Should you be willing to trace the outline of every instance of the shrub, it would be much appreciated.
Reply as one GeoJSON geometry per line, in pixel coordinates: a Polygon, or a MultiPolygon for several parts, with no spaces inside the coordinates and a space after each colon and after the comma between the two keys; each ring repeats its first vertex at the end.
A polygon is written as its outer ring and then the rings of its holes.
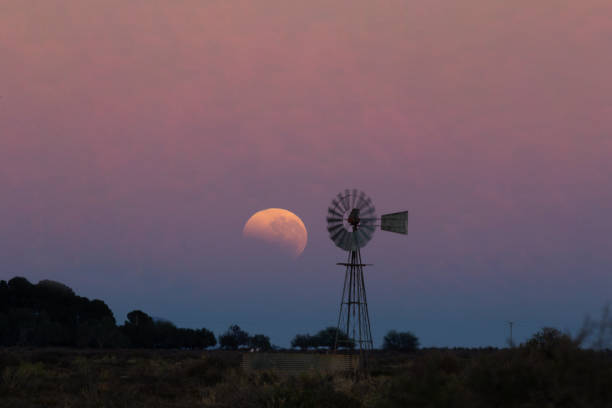
{"type": "Polygon", "coordinates": [[[228,349],[235,350],[242,346],[248,346],[249,342],[249,334],[245,331],[241,329],[238,325],[231,325],[226,332],[219,336],[219,345],[224,349],[228,349]]]}
{"type": "Polygon", "coordinates": [[[308,334],[298,334],[292,339],[291,343],[291,347],[294,348],[299,348],[303,351],[308,349],[308,348],[312,346],[312,341],[313,343],[312,337],[308,334]]]}
{"type": "Polygon", "coordinates": [[[526,348],[544,353],[546,356],[550,357],[562,350],[567,350],[576,349],[577,345],[568,334],[565,334],[554,328],[548,327],[544,327],[530,338],[525,345],[526,348]]]}
{"type": "Polygon", "coordinates": [[[255,335],[250,337],[249,340],[249,347],[260,350],[269,350],[272,348],[269,337],[262,334],[257,334],[255,335]]]}
{"type": "Polygon", "coordinates": [[[384,338],[383,349],[388,350],[398,351],[413,352],[417,350],[419,346],[419,341],[417,337],[410,332],[398,332],[394,330],[390,330],[384,338]]]}

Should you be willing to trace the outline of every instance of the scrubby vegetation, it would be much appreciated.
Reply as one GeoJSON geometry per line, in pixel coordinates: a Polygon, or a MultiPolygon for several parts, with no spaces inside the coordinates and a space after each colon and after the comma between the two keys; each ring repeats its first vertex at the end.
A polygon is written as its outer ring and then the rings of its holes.
{"type": "Polygon", "coordinates": [[[398,332],[395,330],[390,330],[385,336],[383,340],[383,349],[386,350],[412,352],[417,350],[419,346],[419,341],[417,337],[410,332],[398,332]]]}
{"type": "MultiPolygon", "coordinates": [[[[79,297],[67,286],[53,281],[42,281],[35,285],[22,278],[14,278],[8,282],[0,281],[0,407],[348,407],[523,407],[612,407],[612,320],[606,307],[600,321],[586,320],[581,331],[574,337],[553,328],[543,328],[522,345],[504,349],[418,349],[418,339],[411,332],[389,331],[385,337],[383,350],[374,351],[368,360],[368,376],[353,377],[351,373],[306,373],[296,376],[267,371],[247,372],[240,368],[241,354],[250,350],[272,350],[269,338],[263,334],[250,335],[235,324],[219,336],[220,350],[204,350],[216,344],[215,334],[205,329],[179,329],[169,322],[152,318],[142,311],[131,311],[123,325],[117,326],[111,311],[104,302],[79,297]]],[[[307,353],[327,352],[333,345],[337,332],[330,326],[314,335],[296,335],[291,346],[307,353]]]]}
{"type": "Polygon", "coordinates": [[[236,351],[27,349],[0,348],[0,407],[246,407],[468,407],[472,408],[509,407],[609,407],[612,403],[612,354],[608,351],[582,350],[566,338],[543,332],[524,345],[510,349],[424,349],[414,353],[375,351],[370,358],[370,376],[358,381],[344,374],[309,373],[291,377],[273,372],[245,372],[240,369],[241,351],[236,351]]]}
{"type": "Polygon", "coordinates": [[[241,348],[247,348],[259,351],[271,350],[272,348],[269,337],[262,334],[256,334],[252,336],[242,329],[237,325],[231,325],[228,330],[219,336],[219,344],[222,349],[229,350],[237,350],[241,348]]]}
{"type": "Polygon", "coordinates": [[[355,346],[353,342],[349,339],[348,335],[341,330],[339,330],[335,327],[328,327],[321,330],[314,335],[306,334],[299,334],[294,337],[291,342],[291,347],[298,348],[303,351],[311,349],[317,349],[321,348],[330,349],[334,347],[337,338],[339,344],[346,345],[346,348],[353,349],[355,346]]]}

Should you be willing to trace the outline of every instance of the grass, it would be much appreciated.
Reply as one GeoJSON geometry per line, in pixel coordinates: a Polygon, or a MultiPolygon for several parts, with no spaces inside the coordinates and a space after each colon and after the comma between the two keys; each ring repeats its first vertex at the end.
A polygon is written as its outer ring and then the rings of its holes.
{"type": "Polygon", "coordinates": [[[486,349],[470,350],[426,349],[413,354],[374,352],[370,361],[370,376],[357,382],[343,374],[328,375],[316,374],[285,376],[272,372],[244,373],[240,368],[241,352],[222,351],[132,350],[19,349],[15,348],[0,349],[0,407],[131,407],[356,407],[612,407],[612,356],[606,351],[598,352],[576,348],[561,348],[544,352],[528,347],[512,349],[486,349]]]}

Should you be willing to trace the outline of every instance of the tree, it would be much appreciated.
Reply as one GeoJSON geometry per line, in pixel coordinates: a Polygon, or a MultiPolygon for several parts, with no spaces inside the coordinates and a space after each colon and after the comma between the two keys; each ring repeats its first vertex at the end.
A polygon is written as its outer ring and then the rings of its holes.
{"type": "Polygon", "coordinates": [[[308,334],[298,334],[292,339],[291,343],[291,347],[295,348],[299,348],[303,351],[307,350],[307,349],[313,345],[313,341],[312,337],[308,334]]]}
{"type": "Polygon", "coordinates": [[[178,348],[183,346],[182,341],[182,337],[180,334],[180,330],[171,322],[166,320],[158,319],[155,322],[155,327],[154,334],[155,338],[154,343],[155,347],[164,348],[178,348]]]}
{"type": "Polygon", "coordinates": [[[198,340],[198,347],[204,348],[213,347],[217,344],[217,341],[213,332],[205,328],[201,328],[203,329],[197,330],[198,340]]]}
{"type": "Polygon", "coordinates": [[[330,326],[318,332],[311,340],[311,346],[316,348],[321,347],[326,347],[330,349],[333,349],[336,343],[336,337],[340,346],[347,348],[354,349],[354,342],[348,338],[347,334],[342,331],[337,329],[336,327],[330,326]]]}
{"type": "MultiPolygon", "coordinates": [[[[152,318],[140,310],[129,312],[124,326],[117,327],[113,314],[109,307],[101,300],[77,296],[73,290],[63,283],[49,280],[41,280],[36,286],[23,277],[16,277],[8,281],[0,280],[0,346],[12,346],[16,345],[31,346],[108,347],[123,347],[204,348],[216,345],[216,339],[213,333],[206,329],[180,329],[170,322],[152,318]]],[[[240,345],[247,345],[248,335],[241,341],[240,345]]]]}
{"type": "Polygon", "coordinates": [[[198,345],[198,338],[197,333],[195,330],[187,328],[178,329],[180,341],[180,347],[191,349],[195,349],[198,345]]]}
{"type": "Polygon", "coordinates": [[[9,302],[12,303],[11,307],[31,307],[33,293],[35,288],[26,278],[20,277],[15,277],[8,281],[7,286],[8,286],[9,302]]]}
{"type": "Polygon", "coordinates": [[[47,312],[43,309],[37,317],[33,333],[29,343],[38,346],[62,346],[75,344],[74,332],[58,321],[51,318],[47,312]]]}
{"type": "Polygon", "coordinates": [[[102,301],[98,299],[94,299],[88,302],[86,298],[86,302],[84,302],[79,314],[80,318],[80,321],[91,320],[98,321],[104,319],[110,319],[115,325],[115,319],[113,314],[109,307],[102,301]]]}
{"type": "Polygon", "coordinates": [[[419,346],[419,341],[417,337],[410,332],[398,332],[394,330],[390,330],[384,338],[383,349],[388,350],[398,351],[413,352],[417,350],[419,346]]]}
{"type": "Polygon", "coordinates": [[[72,289],[63,283],[51,280],[40,280],[36,286],[39,294],[44,294],[46,291],[47,296],[62,297],[72,297],[77,296],[72,289]]]}
{"type": "Polygon", "coordinates": [[[544,327],[533,335],[526,343],[526,347],[533,350],[536,350],[545,354],[546,356],[551,357],[559,350],[564,349],[571,349],[578,348],[578,346],[567,333],[565,334],[554,328],[548,327],[544,327]]]}
{"type": "Polygon", "coordinates": [[[249,347],[252,348],[259,350],[269,350],[272,348],[269,337],[262,334],[258,334],[251,336],[249,340],[249,347]]]}
{"type": "Polygon", "coordinates": [[[127,314],[128,319],[125,323],[123,327],[124,334],[127,336],[130,342],[133,347],[138,347],[151,348],[154,344],[154,340],[155,327],[153,319],[145,313],[139,310],[135,310],[127,314]]]}
{"type": "Polygon", "coordinates": [[[219,336],[219,342],[220,346],[224,349],[228,349],[235,350],[242,346],[248,346],[249,342],[249,334],[241,329],[238,325],[231,325],[226,332],[219,336]]]}
{"type": "Polygon", "coordinates": [[[108,316],[106,316],[99,320],[90,320],[79,325],[77,332],[77,346],[82,347],[100,348],[125,346],[126,340],[116,327],[114,319],[108,316]]]}
{"type": "Polygon", "coordinates": [[[135,310],[128,313],[127,316],[128,320],[126,323],[137,327],[144,326],[149,326],[153,324],[153,320],[150,316],[143,312],[139,310],[135,310]]]}
{"type": "Polygon", "coordinates": [[[9,294],[9,287],[6,281],[4,280],[0,280],[0,312],[4,312],[7,307],[9,303],[9,298],[8,300],[9,294]]]}
{"type": "Polygon", "coordinates": [[[34,289],[34,285],[27,280],[26,278],[22,277],[14,277],[8,281],[7,287],[12,290],[20,294],[30,294],[33,289],[34,289]]]}

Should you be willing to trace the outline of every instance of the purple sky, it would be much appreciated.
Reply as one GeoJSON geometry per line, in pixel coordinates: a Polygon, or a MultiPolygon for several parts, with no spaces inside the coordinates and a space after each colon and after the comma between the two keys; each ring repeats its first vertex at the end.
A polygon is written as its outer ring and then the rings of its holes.
{"type": "Polygon", "coordinates": [[[107,1],[103,2],[11,0],[0,3],[0,280],[22,275],[33,281],[52,279],[66,283],[84,296],[106,300],[120,322],[135,308],[188,327],[206,327],[219,333],[235,322],[252,333],[267,333],[275,344],[287,345],[295,333],[314,332],[336,321],[344,271],[334,265],[346,256],[328,240],[324,217],[331,198],[345,188],[361,188],[373,198],[379,213],[408,209],[411,215],[409,236],[378,232],[363,252],[364,261],[375,264],[366,275],[375,343],[390,329],[412,330],[425,346],[502,345],[507,335],[506,320],[516,320],[515,334],[520,341],[544,325],[576,330],[586,313],[594,315],[612,298],[612,160],[612,3],[608,0],[512,1],[384,1],[350,0],[293,2],[281,1],[107,1]],[[286,208],[303,218],[310,238],[304,254],[296,262],[277,256],[271,249],[253,247],[241,238],[243,225],[253,212],[270,207],[286,208]]]}

